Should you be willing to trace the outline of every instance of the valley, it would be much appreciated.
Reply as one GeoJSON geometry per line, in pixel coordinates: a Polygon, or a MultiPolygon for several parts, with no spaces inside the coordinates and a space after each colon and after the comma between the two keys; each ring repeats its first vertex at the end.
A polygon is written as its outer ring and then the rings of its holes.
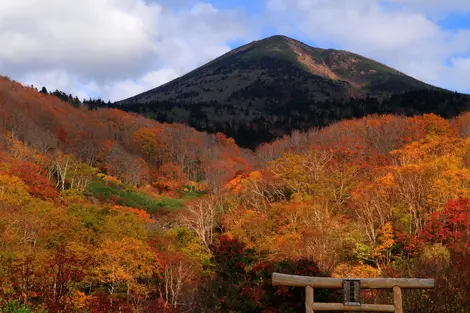
{"type": "MultiPolygon", "coordinates": [[[[287,37],[275,36],[243,46],[172,82],[116,104],[97,100],[81,101],[60,91],[37,90],[5,77],[0,78],[0,313],[103,313],[107,312],[200,313],[237,312],[258,313],[305,312],[303,288],[271,286],[272,273],[328,277],[415,277],[436,279],[435,289],[407,291],[403,308],[410,313],[468,313],[470,304],[470,117],[468,96],[427,85],[386,66],[352,53],[310,47],[287,37]]],[[[391,303],[393,295],[382,290],[361,294],[366,303],[391,303]]],[[[342,302],[340,292],[315,289],[315,302],[342,302]]]]}

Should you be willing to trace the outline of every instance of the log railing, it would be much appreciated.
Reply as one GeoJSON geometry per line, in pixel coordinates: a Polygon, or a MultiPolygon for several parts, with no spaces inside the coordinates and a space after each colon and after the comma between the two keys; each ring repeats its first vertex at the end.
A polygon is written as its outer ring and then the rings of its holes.
{"type": "Polygon", "coordinates": [[[393,305],[368,304],[348,305],[341,303],[314,303],[314,288],[343,288],[343,282],[348,279],[338,278],[312,277],[305,276],[289,275],[277,273],[273,273],[272,280],[273,286],[284,286],[305,287],[306,296],[305,305],[307,313],[312,313],[316,311],[371,312],[388,312],[403,313],[402,289],[427,289],[434,288],[434,279],[402,278],[355,278],[355,280],[359,280],[361,289],[393,289],[394,301],[393,305]]]}

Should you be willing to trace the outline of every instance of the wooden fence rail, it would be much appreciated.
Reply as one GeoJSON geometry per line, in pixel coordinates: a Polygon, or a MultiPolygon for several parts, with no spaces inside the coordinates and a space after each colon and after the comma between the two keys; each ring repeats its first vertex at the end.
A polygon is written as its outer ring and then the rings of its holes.
{"type": "Polygon", "coordinates": [[[332,311],[355,312],[388,312],[403,313],[402,289],[429,289],[434,288],[434,279],[404,278],[356,278],[350,281],[358,281],[361,289],[393,289],[394,301],[393,305],[369,304],[365,304],[359,303],[355,304],[343,303],[314,303],[314,288],[344,288],[344,282],[350,280],[347,278],[336,278],[316,277],[289,275],[277,273],[273,273],[272,281],[273,286],[284,286],[305,287],[306,296],[305,305],[307,313],[312,313],[315,311],[332,311]]]}

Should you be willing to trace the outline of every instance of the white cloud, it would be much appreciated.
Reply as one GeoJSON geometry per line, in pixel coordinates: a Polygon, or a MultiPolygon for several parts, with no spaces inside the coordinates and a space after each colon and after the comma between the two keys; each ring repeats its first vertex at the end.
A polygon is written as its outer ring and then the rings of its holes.
{"type": "Polygon", "coordinates": [[[65,71],[61,70],[48,70],[50,71],[45,71],[41,73],[39,78],[35,73],[28,73],[23,76],[22,83],[26,85],[34,85],[37,80],[40,78],[44,86],[48,86],[52,85],[56,86],[56,88],[60,89],[64,89],[74,85],[75,82],[72,82],[70,77],[65,71]]]}
{"type": "Polygon", "coordinates": [[[242,12],[216,8],[206,0],[0,0],[0,74],[7,75],[23,83],[63,90],[80,96],[101,97],[106,100],[120,100],[155,87],[189,71],[229,50],[228,42],[236,40],[248,41],[256,38],[257,32],[266,27],[301,38],[308,38],[318,46],[346,49],[379,60],[419,79],[448,88],[470,92],[468,81],[468,56],[470,52],[470,30],[445,31],[435,22],[450,12],[470,12],[470,1],[460,0],[265,0],[269,9],[265,14],[248,16],[242,12]]]}
{"type": "Polygon", "coordinates": [[[450,12],[456,11],[461,13],[464,12],[470,12],[470,1],[466,0],[387,0],[387,2],[402,6],[404,8],[410,10],[416,10],[422,12],[424,11],[436,14],[437,13],[440,15],[450,12]]]}
{"type": "Polygon", "coordinates": [[[169,68],[151,72],[136,80],[131,80],[119,81],[119,82],[104,86],[105,93],[114,95],[115,99],[124,99],[130,95],[135,95],[146,91],[152,89],[178,77],[180,73],[179,73],[173,69],[167,69],[169,68]]]}
{"type": "Polygon", "coordinates": [[[451,60],[451,66],[444,69],[443,72],[443,78],[448,84],[448,88],[452,90],[463,90],[470,93],[470,57],[466,58],[460,57],[456,57],[451,60]]]}
{"type": "Polygon", "coordinates": [[[46,85],[51,89],[59,88],[67,92],[86,93],[90,96],[101,96],[105,99],[119,100],[123,97],[133,96],[136,91],[156,87],[156,85],[149,86],[150,82],[162,83],[169,79],[182,74],[228,50],[227,41],[237,38],[246,38],[250,35],[243,25],[243,16],[236,12],[219,10],[210,4],[188,0],[151,2],[140,0],[1,0],[0,5],[0,68],[3,75],[8,75],[22,82],[32,83],[39,86],[46,85]]]}
{"type": "MultiPolygon", "coordinates": [[[[383,62],[423,81],[449,88],[457,88],[454,81],[464,79],[464,74],[458,62],[448,62],[452,57],[460,54],[464,55],[470,53],[470,30],[443,30],[430,16],[428,9],[442,8],[442,11],[470,7],[470,2],[453,0],[446,6],[443,1],[426,0],[427,6],[421,10],[417,10],[419,4],[423,4],[425,0],[357,0],[353,1],[349,0],[268,0],[267,6],[271,13],[286,22],[282,31],[294,34],[300,32],[316,44],[325,47],[331,47],[353,51],[383,62]],[[395,5],[391,9],[390,4],[395,5]],[[450,79],[454,74],[455,78],[450,79]]],[[[457,85],[460,91],[470,91],[470,85],[461,83],[457,85]]]]}

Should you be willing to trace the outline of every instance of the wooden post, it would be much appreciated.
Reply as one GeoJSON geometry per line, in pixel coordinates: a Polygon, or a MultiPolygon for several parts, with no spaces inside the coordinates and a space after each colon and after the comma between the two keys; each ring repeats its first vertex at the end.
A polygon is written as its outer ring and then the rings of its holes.
{"type": "MultiPolygon", "coordinates": [[[[286,286],[303,287],[310,286],[313,288],[343,288],[343,278],[315,277],[302,276],[273,273],[272,280],[273,286],[286,286]]],[[[391,289],[395,286],[398,286],[403,289],[430,289],[434,288],[434,279],[400,278],[355,278],[360,280],[361,289],[391,289]]]]}
{"type": "Polygon", "coordinates": [[[351,306],[345,305],[342,303],[334,303],[314,302],[312,310],[316,312],[316,311],[320,312],[324,311],[333,312],[331,311],[344,312],[388,312],[392,313],[395,312],[395,307],[390,304],[364,304],[351,306]]]}
{"type": "Polygon", "coordinates": [[[367,304],[362,304],[359,306],[346,306],[342,303],[320,303],[318,302],[313,304],[312,311],[328,311],[351,312],[391,312],[391,313],[395,312],[395,307],[392,305],[367,304]]]}
{"type": "Polygon", "coordinates": [[[306,313],[314,313],[312,306],[314,302],[314,291],[312,287],[311,286],[307,286],[305,290],[306,292],[305,303],[306,313]]]}
{"type": "MultiPolygon", "coordinates": [[[[402,289],[429,289],[434,288],[435,283],[433,279],[401,278],[358,278],[352,279],[300,276],[277,273],[273,273],[272,282],[272,286],[284,286],[305,287],[305,303],[306,313],[311,313],[325,311],[356,312],[380,312],[403,313],[403,300],[402,289]],[[343,286],[344,282],[349,283],[360,279],[360,289],[393,289],[394,301],[393,305],[367,304],[359,303],[314,303],[314,288],[343,288],[343,286]]],[[[348,287],[344,287],[346,292],[348,287]]]]}
{"type": "Polygon", "coordinates": [[[395,313],[403,313],[403,308],[402,293],[401,289],[399,286],[395,286],[393,287],[394,301],[395,313]]]}

